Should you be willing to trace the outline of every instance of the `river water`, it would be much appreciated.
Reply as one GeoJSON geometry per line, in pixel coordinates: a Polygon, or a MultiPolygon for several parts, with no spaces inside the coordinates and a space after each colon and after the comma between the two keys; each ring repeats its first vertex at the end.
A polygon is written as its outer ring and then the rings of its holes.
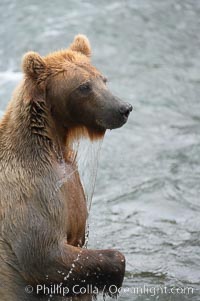
{"type": "Polygon", "coordinates": [[[102,147],[97,180],[91,215],[89,247],[102,248],[117,248],[125,254],[127,261],[127,269],[123,291],[118,300],[137,301],[157,300],[168,301],[200,300],[200,83],[200,0],[129,0],[91,1],[66,0],[48,1],[2,0],[0,4],[1,23],[0,32],[0,108],[3,112],[13,89],[21,78],[20,64],[23,53],[29,50],[34,50],[43,54],[67,46],[76,34],[80,32],[88,35],[93,48],[93,63],[109,78],[109,85],[113,92],[134,106],[134,111],[125,127],[107,133],[102,147]],[[175,287],[183,288],[180,292],[170,291],[175,287]]]}

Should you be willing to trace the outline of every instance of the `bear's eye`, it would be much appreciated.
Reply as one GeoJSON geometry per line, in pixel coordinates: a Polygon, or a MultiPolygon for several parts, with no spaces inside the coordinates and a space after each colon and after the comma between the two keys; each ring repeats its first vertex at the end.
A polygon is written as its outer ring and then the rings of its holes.
{"type": "Polygon", "coordinates": [[[103,77],[103,82],[106,84],[108,81],[109,80],[105,77],[103,77]]]}
{"type": "Polygon", "coordinates": [[[91,87],[89,83],[85,83],[81,85],[78,87],[78,90],[83,93],[87,93],[91,91],[91,87]]]}

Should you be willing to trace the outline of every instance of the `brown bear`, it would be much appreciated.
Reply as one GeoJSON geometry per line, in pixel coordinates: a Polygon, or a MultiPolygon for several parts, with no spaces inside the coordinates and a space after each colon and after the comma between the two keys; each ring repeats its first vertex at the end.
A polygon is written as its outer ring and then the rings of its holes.
{"type": "Polygon", "coordinates": [[[106,78],[90,63],[91,49],[88,39],[83,35],[77,35],[68,49],[55,52],[43,57],[33,52],[26,53],[22,63],[24,78],[16,90],[0,124],[0,279],[0,301],[20,301],[57,300],[92,300],[92,296],[100,291],[113,295],[109,287],[121,288],[125,270],[125,258],[120,252],[113,250],[93,250],[82,248],[84,244],[87,213],[86,201],[83,188],[76,167],[76,160],[71,153],[71,144],[73,140],[85,135],[92,140],[101,138],[107,129],[112,129],[120,127],[126,122],[132,107],[111,94],[106,86],[106,78]],[[71,174],[68,181],[61,181],[66,172],[71,174]],[[62,169],[66,163],[68,169],[62,169]]]}

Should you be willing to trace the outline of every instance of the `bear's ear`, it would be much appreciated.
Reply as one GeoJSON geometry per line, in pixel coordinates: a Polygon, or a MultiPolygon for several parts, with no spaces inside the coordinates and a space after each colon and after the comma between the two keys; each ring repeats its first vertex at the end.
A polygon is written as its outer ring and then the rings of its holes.
{"type": "Polygon", "coordinates": [[[29,52],[25,54],[22,60],[22,68],[24,73],[30,77],[34,79],[37,79],[45,69],[46,67],[46,65],[43,59],[38,53],[34,52],[29,52]]]}
{"type": "Polygon", "coordinates": [[[70,46],[69,49],[71,49],[71,50],[80,52],[85,55],[89,57],[91,56],[91,48],[90,43],[88,39],[85,35],[79,34],[76,36],[75,37],[73,42],[70,46]]]}

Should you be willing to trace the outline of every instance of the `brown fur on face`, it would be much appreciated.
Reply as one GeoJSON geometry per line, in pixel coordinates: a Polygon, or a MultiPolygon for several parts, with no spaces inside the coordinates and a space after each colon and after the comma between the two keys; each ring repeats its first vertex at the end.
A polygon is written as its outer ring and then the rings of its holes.
{"type": "Polygon", "coordinates": [[[99,71],[93,66],[90,63],[91,48],[88,39],[82,35],[77,35],[68,49],[51,53],[45,57],[41,57],[39,54],[32,52],[26,54],[23,59],[22,65],[26,81],[26,86],[30,88],[29,98],[31,102],[31,97],[37,90],[37,97],[46,98],[47,105],[52,114],[54,125],[57,129],[62,140],[69,146],[70,142],[83,136],[90,138],[92,140],[102,138],[105,132],[105,129],[98,129],[86,126],[77,120],[73,120],[67,107],[67,99],[73,91],[82,84],[88,81],[90,78],[103,77],[99,71]]]}
{"type": "MultiPolygon", "coordinates": [[[[68,49],[51,53],[45,57],[41,57],[39,54],[31,52],[25,55],[23,61],[23,68],[27,84],[27,87],[35,86],[35,90],[41,93],[41,97],[45,99],[54,122],[56,128],[63,140],[67,137],[64,136],[73,128],[73,132],[75,127],[87,129],[89,133],[89,137],[97,138],[102,137],[106,129],[112,129],[122,126],[127,120],[129,114],[132,109],[130,105],[123,102],[118,98],[112,95],[106,86],[105,78],[90,62],[91,49],[88,39],[82,35],[77,35],[68,49]]],[[[31,88],[30,95],[34,93],[31,88]]],[[[83,133],[87,131],[82,130],[83,133]]]]}
{"type": "MultiPolygon", "coordinates": [[[[114,285],[118,288],[122,285],[125,269],[125,257],[117,251],[111,250],[93,250],[82,248],[84,244],[86,222],[88,214],[84,192],[80,179],[75,160],[76,158],[71,149],[73,142],[83,137],[88,137],[92,140],[102,138],[107,128],[120,127],[126,120],[125,116],[118,110],[126,108],[119,100],[110,93],[106,87],[104,78],[100,73],[90,62],[91,49],[88,40],[85,36],[78,35],[74,40],[69,49],[52,53],[45,57],[33,52],[27,53],[23,59],[24,78],[16,90],[0,124],[0,264],[1,268],[0,279],[0,291],[1,301],[47,301],[49,297],[44,294],[36,294],[36,286],[40,284],[48,286],[61,283],[69,288],[69,296],[73,295],[73,285],[86,286],[91,285],[109,294],[109,286],[114,285]],[[26,285],[32,285],[34,292],[30,294],[25,293],[26,285]]],[[[79,300],[90,301],[93,297],[80,295],[75,297],[71,300],[79,300]]],[[[58,294],[56,301],[67,300],[58,294]]]]}
{"type": "Polygon", "coordinates": [[[70,88],[72,89],[76,87],[76,84],[73,85],[73,81],[77,83],[77,75],[80,76],[81,75],[83,80],[88,78],[89,74],[83,70],[81,73],[76,70],[81,68],[85,65],[88,65],[90,70],[95,77],[95,74],[100,74],[90,63],[89,57],[91,54],[91,50],[89,42],[87,38],[83,35],[77,35],[72,43],[68,49],[55,52],[51,53],[45,57],[41,57],[38,53],[34,52],[29,52],[24,55],[22,63],[22,68],[26,77],[26,78],[30,78],[35,81],[36,84],[43,82],[44,87],[47,83],[47,79],[52,76],[54,80],[57,74],[65,72],[70,81],[70,88]]]}

